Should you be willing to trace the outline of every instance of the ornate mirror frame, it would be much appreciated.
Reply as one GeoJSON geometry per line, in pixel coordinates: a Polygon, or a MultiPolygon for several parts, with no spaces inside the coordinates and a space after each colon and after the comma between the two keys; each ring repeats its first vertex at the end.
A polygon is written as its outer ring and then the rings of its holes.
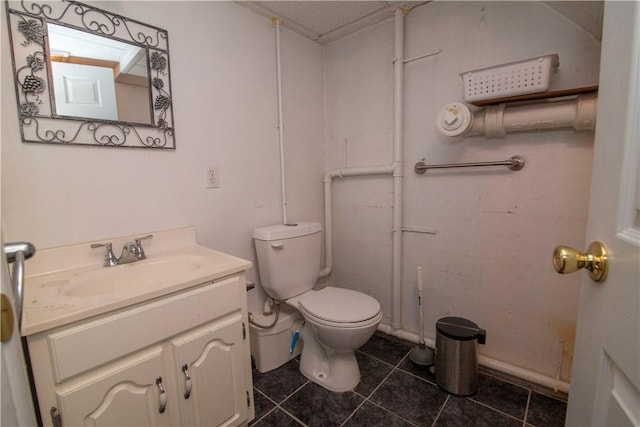
{"type": "Polygon", "coordinates": [[[175,149],[172,97],[171,92],[168,33],[162,29],[72,0],[46,1],[23,1],[6,1],[6,7],[21,135],[23,142],[58,144],[73,144],[97,146],[163,149],[175,149]],[[153,117],[149,125],[119,121],[62,116],[55,114],[55,102],[52,89],[51,66],[48,60],[48,48],[47,25],[50,23],[75,29],[85,32],[135,45],[145,49],[150,90],[149,105],[153,117]]]}

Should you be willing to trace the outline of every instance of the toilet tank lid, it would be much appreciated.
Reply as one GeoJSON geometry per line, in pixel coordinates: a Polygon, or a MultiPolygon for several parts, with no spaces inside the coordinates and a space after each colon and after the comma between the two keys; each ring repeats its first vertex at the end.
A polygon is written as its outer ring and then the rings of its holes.
{"type": "Polygon", "coordinates": [[[273,225],[271,226],[261,227],[254,230],[253,239],[268,241],[299,237],[320,232],[322,229],[320,223],[316,222],[297,222],[297,223],[273,225]]]}

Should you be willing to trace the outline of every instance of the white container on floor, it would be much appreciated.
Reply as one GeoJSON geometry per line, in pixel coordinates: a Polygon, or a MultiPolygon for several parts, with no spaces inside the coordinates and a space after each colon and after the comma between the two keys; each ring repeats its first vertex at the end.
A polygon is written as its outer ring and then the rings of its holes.
{"type": "MultiPolygon", "coordinates": [[[[274,327],[270,329],[262,329],[250,324],[250,340],[251,352],[257,368],[259,372],[264,373],[277,368],[283,365],[300,354],[303,343],[301,339],[299,339],[292,354],[290,348],[294,332],[302,322],[302,316],[297,310],[284,304],[280,304],[280,313],[278,321],[274,327]]],[[[267,316],[260,314],[255,314],[251,316],[254,321],[261,324],[269,324],[274,320],[275,310],[274,314],[267,316]]]]}

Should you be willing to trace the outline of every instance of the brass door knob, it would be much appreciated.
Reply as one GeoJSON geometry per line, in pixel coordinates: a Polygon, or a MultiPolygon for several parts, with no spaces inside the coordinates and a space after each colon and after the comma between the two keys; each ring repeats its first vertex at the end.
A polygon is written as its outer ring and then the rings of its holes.
{"type": "Polygon", "coordinates": [[[604,244],[596,241],[591,243],[586,253],[582,253],[572,248],[564,246],[558,246],[554,249],[553,256],[553,263],[555,270],[559,273],[564,274],[571,273],[583,268],[587,270],[590,277],[594,282],[601,282],[606,279],[608,271],[608,251],[604,244]]]}
{"type": "Polygon", "coordinates": [[[13,309],[8,297],[3,293],[0,296],[1,307],[0,329],[1,331],[0,342],[6,342],[10,340],[12,336],[14,326],[14,322],[13,309]]]}

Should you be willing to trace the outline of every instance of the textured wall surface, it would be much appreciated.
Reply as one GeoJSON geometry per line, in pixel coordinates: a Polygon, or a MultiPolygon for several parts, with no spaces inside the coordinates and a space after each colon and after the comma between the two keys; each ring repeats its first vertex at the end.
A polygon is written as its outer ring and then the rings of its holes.
{"type": "MultiPolygon", "coordinates": [[[[593,134],[566,130],[507,135],[504,139],[450,138],[437,134],[434,119],[445,104],[462,101],[461,72],[549,53],[559,53],[560,69],[553,77],[553,90],[597,84],[600,42],[541,2],[436,2],[411,10],[405,21],[405,59],[440,49],[442,53],[405,65],[405,189],[403,225],[428,230],[436,234],[404,233],[403,255],[402,329],[418,333],[417,266],[424,266],[426,335],[434,339],[436,319],[449,315],[469,318],[487,330],[487,345],[480,348],[481,354],[554,377],[561,361],[561,379],[569,380],[580,278],[556,275],[551,264],[551,252],[558,243],[583,247],[586,224],[593,141],[593,134]],[[447,163],[504,160],[518,153],[528,160],[524,170],[512,173],[504,168],[428,171],[426,175],[414,175],[413,165],[424,157],[428,163],[447,163]]],[[[329,169],[360,166],[386,165],[392,163],[393,59],[393,24],[390,20],[328,45],[325,52],[326,130],[329,169]]],[[[391,257],[392,183],[391,177],[346,179],[335,183],[334,218],[335,268],[332,283],[373,294],[389,316],[391,306],[391,257]]]]}

